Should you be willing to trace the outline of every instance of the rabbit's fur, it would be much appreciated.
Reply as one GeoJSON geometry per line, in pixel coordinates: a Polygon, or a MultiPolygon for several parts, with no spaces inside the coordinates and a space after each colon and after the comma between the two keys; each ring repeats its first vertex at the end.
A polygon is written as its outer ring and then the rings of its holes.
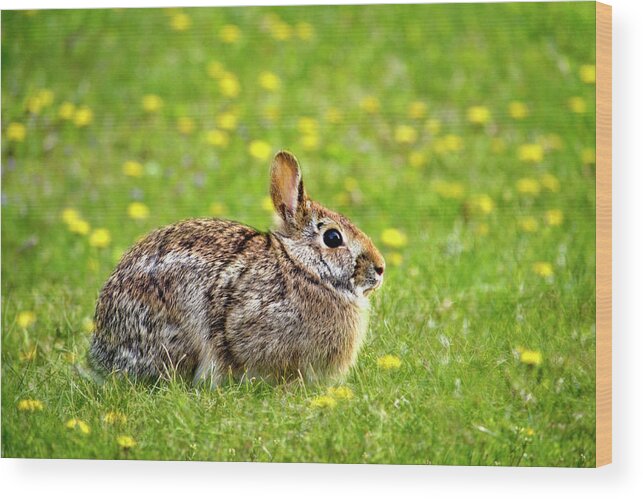
{"type": "Polygon", "coordinates": [[[346,218],[323,207],[306,196],[297,159],[283,150],[275,156],[271,169],[271,196],[280,220],[279,227],[267,233],[230,221],[211,219],[187,220],[152,232],[126,253],[101,291],[95,314],[96,327],[90,351],[92,364],[104,372],[121,372],[137,378],[156,378],[174,372],[216,384],[229,374],[239,379],[243,374],[276,380],[301,377],[307,380],[343,376],[354,362],[367,326],[368,293],[381,285],[385,264],[382,256],[369,239],[346,218]],[[324,245],[324,233],[331,228],[339,229],[344,243],[335,249],[324,245]]]}

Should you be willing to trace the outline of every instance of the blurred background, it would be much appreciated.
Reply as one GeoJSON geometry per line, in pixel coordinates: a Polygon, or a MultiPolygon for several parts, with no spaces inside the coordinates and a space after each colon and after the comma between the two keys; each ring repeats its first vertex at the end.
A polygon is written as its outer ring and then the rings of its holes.
{"type": "MultiPolygon", "coordinates": [[[[3,372],[25,369],[34,362],[44,377],[85,353],[97,293],[125,249],[151,229],[185,218],[211,216],[233,219],[264,230],[271,226],[272,208],[268,194],[268,167],[273,154],[284,147],[298,155],[310,196],[347,215],[383,250],[389,268],[386,285],[376,297],[371,341],[365,352],[365,369],[390,365],[416,380],[418,391],[433,386],[440,401],[458,396],[473,406],[448,417],[478,440],[481,432],[471,428],[474,413],[499,432],[540,431],[542,450],[522,463],[591,465],[594,432],[595,148],[595,15],[593,2],[536,4],[404,5],[259,8],[132,9],[2,12],[2,212],[3,372]],[[488,411],[474,412],[484,394],[500,390],[488,411]],[[384,353],[398,359],[378,363],[384,353]]],[[[3,377],[3,400],[18,400],[25,389],[3,377]]]]}

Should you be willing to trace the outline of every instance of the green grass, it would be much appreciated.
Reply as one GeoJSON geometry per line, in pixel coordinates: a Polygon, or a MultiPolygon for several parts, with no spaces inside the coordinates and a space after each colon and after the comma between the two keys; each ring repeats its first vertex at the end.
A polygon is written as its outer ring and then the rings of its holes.
{"type": "Polygon", "coordinates": [[[595,145],[594,85],[582,80],[583,65],[594,65],[594,3],[186,9],[192,24],[184,32],[171,29],[176,10],[98,10],[2,12],[2,455],[7,457],[404,463],[545,466],[595,466],[595,176],[591,152],[595,145]],[[268,187],[268,162],[249,153],[253,140],[292,150],[300,158],[308,191],[314,198],[352,218],[379,245],[388,261],[386,284],[374,298],[369,336],[346,383],[355,397],[321,409],[311,403],[328,389],[323,386],[270,386],[261,382],[229,384],[210,392],[177,380],[152,387],[112,378],[100,386],[78,374],[89,343],[88,326],[99,290],[124,249],[149,230],[183,218],[211,215],[213,208],[223,216],[267,230],[272,215],[262,206],[268,187]],[[90,236],[72,233],[60,217],[65,208],[73,208],[94,228],[107,228],[112,239],[106,248],[92,247],[90,236]],[[225,148],[211,145],[206,138],[225,111],[238,117],[225,148]],[[241,90],[237,97],[223,95],[219,81],[207,74],[213,60],[235,75],[241,90]],[[63,101],[90,108],[94,117],[86,127],[58,115],[63,101]],[[380,237],[386,228],[401,230],[409,242],[401,248],[388,248],[380,237]],[[257,83],[262,70],[277,74],[282,86],[272,93],[257,83]],[[218,33],[225,24],[238,25],[241,35],[237,43],[223,44],[218,33]],[[543,157],[528,162],[519,158],[523,144],[541,144],[543,157]],[[128,204],[142,201],[151,211],[143,221],[128,218],[128,204]],[[140,104],[145,94],[159,95],[164,107],[150,114],[140,104]],[[507,108],[513,100],[524,103],[530,112],[522,120],[511,117],[507,108]],[[124,176],[121,165],[130,160],[143,164],[142,177],[124,176]],[[490,118],[479,125],[468,120],[471,106],[483,106],[490,118]],[[381,369],[377,360],[388,353],[402,360],[399,369],[381,369]],[[540,365],[521,363],[520,348],[541,354],[540,365]],[[65,428],[71,417],[87,422],[90,434],[65,428]],[[123,412],[127,420],[110,426],[102,420],[109,411],[123,412]],[[41,400],[41,411],[19,411],[20,400],[41,400]],[[291,38],[278,41],[272,32],[283,23],[292,29],[291,38]],[[131,436],[138,444],[128,451],[118,447],[117,435],[131,436]],[[177,119],[192,118],[192,133],[178,133],[177,119]],[[563,223],[550,225],[546,220],[548,210],[561,210],[563,223]],[[426,103],[427,114],[408,115],[415,101],[426,103]],[[369,96],[377,97],[380,109],[368,111],[362,103],[369,96]],[[581,98],[587,109],[570,110],[570,98],[581,98]],[[314,119],[313,126],[299,126],[302,116],[314,119]],[[541,274],[533,270],[536,262],[548,263],[541,274]]]}

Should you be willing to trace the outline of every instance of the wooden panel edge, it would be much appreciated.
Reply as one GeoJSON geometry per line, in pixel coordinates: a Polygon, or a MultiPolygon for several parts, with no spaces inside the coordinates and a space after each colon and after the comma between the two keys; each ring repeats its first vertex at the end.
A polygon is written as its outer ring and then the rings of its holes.
{"type": "Polygon", "coordinates": [[[596,9],[596,467],[612,463],[612,274],[612,85],[612,6],[596,2],[596,9]]]}

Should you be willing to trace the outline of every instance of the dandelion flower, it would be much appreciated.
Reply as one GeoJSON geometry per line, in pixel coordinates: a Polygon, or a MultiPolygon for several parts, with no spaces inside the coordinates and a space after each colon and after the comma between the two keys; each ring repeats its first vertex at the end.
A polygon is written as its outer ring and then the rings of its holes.
{"type": "Polygon", "coordinates": [[[269,143],[261,140],[252,140],[249,146],[249,153],[255,158],[262,161],[267,160],[270,156],[272,152],[272,148],[269,143]]]}
{"type": "Polygon", "coordinates": [[[207,71],[210,77],[217,79],[221,77],[225,74],[225,70],[224,65],[217,61],[212,61],[208,64],[207,71]]]}
{"type": "Polygon", "coordinates": [[[89,223],[83,219],[79,218],[73,220],[68,223],[68,229],[73,233],[81,235],[86,235],[90,233],[91,228],[89,223]]]}
{"type": "Polygon", "coordinates": [[[71,120],[74,116],[76,111],[76,107],[73,103],[66,101],[61,104],[58,109],[58,115],[61,119],[66,120],[71,120]]]}
{"type": "Polygon", "coordinates": [[[122,449],[126,450],[131,449],[131,448],[136,446],[137,444],[136,442],[132,437],[124,435],[119,435],[116,439],[117,443],[122,449]]]}
{"type": "Polygon", "coordinates": [[[543,360],[541,352],[532,350],[524,349],[519,349],[520,355],[520,362],[527,365],[534,366],[538,366],[542,364],[543,360]]]}
{"type": "Polygon", "coordinates": [[[422,151],[411,151],[408,156],[408,161],[410,166],[414,168],[420,168],[426,165],[428,161],[428,158],[426,153],[422,151]]]}
{"type": "Polygon", "coordinates": [[[261,208],[265,211],[270,213],[274,212],[274,208],[272,200],[270,197],[267,196],[262,198],[261,204],[261,208]]]}
{"type": "Polygon", "coordinates": [[[548,190],[552,192],[558,192],[560,189],[560,182],[558,178],[551,174],[547,173],[541,177],[540,181],[543,187],[548,190]]]}
{"type": "Polygon", "coordinates": [[[481,125],[485,124],[489,121],[491,116],[488,108],[484,106],[477,105],[469,108],[467,112],[467,118],[469,122],[477,125],[481,125]]]}
{"type": "Polygon", "coordinates": [[[472,204],[475,210],[485,215],[489,214],[495,209],[495,204],[493,200],[488,194],[482,194],[472,197],[472,204]]]}
{"type": "Polygon", "coordinates": [[[129,204],[128,209],[128,216],[135,220],[143,220],[149,218],[149,208],[144,204],[140,202],[134,202],[129,204]]]}
{"type": "Polygon", "coordinates": [[[528,107],[524,102],[514,101],[509,103],[508,110],[509,114],[513,119],[520,120],[525,118],[529,113],[528,107]]]}
{"type": "Polygon", "coordinates": [[[596,152],[594,148],[584,148],[581,152],[581,159],[584,165],[592,165],[596,163],[596,152]]]}
{"type": "Polygon", "coordinates": [[[378,98],[374,96],[365,96],[360,102],[360,108],[368,113],[373,114],[377,113],[380,109],[380,103],[378,98]]]}
{"type": "Polygon", "coordinates": [[[163,104],[163,100],[158,95],[152,94],[146,94],[142,99],[142,106],[145,112],[152,113],[158,112],[162,108],[163,104]]]}
{"type": "Polygon", "coordinates": [[[319,127],[318,123],[314,118],[308,117],[301,117],[298,121],[298,130],[303,134],[314,134],[318,132],[319,127]]]}
{"type": "Polygon", "coordinates": [[[532,233],[537,232],[539,227],[538,221],[533,217],[525,217],[520,220],[519,223],[520,228],[525,232],[532,233]]]}
{"type": "Polygon", "coordinates": [[[109,425],[124,424],[127,422],[127,417],[123,413],[116,411],[110,411],[103,416],[103,422],[109,425]]]}
{"type": "Polygon", "coordinates": [[[259,83],[262,88],[268,91],[273,92],[279,90],[281,85],[281,81],[278,76],[274,73],[269,71],[262,71],[259,76],[259,83]]]}
{"type": "Polygon", "coordinates": [[[354,398],[354,393],[352,389],[346,386],[340,386],[338,387],[330,387],[328,390],[328,395],[336,399],[344,399],[348,400],[354,398]]]}
{"type": "Polygon", "coordinates": [[[225,43],[229,44],[233,44],[239,41],[241,35],[241,31],[238,26],[231,24],[223,26],[219,32],[219,38],[225,43]]]}
{"type": "Polygon", "coordinates": [[[407,245],[407,237],[404,233],[399,230],[395,228],[388,228],[383,231],[381,235],[381,240],[384,245],[394,249],[401,248],[407,245]]]}
{"type": "Polygon", "coordinates": [[[543,147],[539,144],[534,143],[530,144],[524,144],[519,147],[518,152],[518,157],[522,162],[531,163],[539,163],[543,160],[544,154],[543,147]]]}
{"type": "Polygon", "coordinates": [[[401,365],[401,359],[398,357],[393,355],[387,354],[377,359],[377,365],[382,369],[387,370],[398,369],[401,365]]]}
{"type": "Polygon", "coordinates": [[[90,434],[90,428],[88,424],[84,421],[76,418],[72,418],[67,421],[65,425],[68,429],[72,430],[76,430],[85,435],[90,434]]]}
{"type": "Polygon", "coordinates": [[[409,119],[421,119],[425,117],[427,112],[427,106],[425,102],[421,101],[414,101],[409,106],[408,113],[409,119]]]}
{"type": "Polygon", "coordinates": [[[401,144],[412,144],[416,142],[418,137],[418,133],[413,127],[406,125],[399,125],[395,128],[394,137],[395,141],[401,144]]]}
{"type": "Polygon", "coordinates": [[[23,399],[18,402],[17,407],[19,411],[28,412],[42,411],[44,409],[44,405],[41,401],[32,399],[23,399]]]}
{"type": "Polygon", "coordinates": [[[108,246],[111,242],[111,234],[107,229],[103,228],[99,228],[92,231],[89,240],[89,244],[93,247],[100,248],[104,248],[108,246]]]}
{"type": "Polygon", "coordinates": [[[123,174],[127,176],[134,177],[141,177],[143,174],[143,165],[136,161],[128,160],[123,164],[122,169],[123,174]]]}
{"type": "Polygon", "coordinates": [[[62,220],[67,224],[71,224],[72,223],[76,220],[80,219],[81,217],[79,213],[76,209],[71,208],[67,208],[62,211],[61,216],[62,220]]]}
{"type": "Polygon", "coordinates": [[[82,324],[82,330],[87,333],[92,333],[95,329],[95,324],[94,322],[91,318],[87,317],[83,319],[82,324]]]}
{"type": "Polygon", "coordinates": [[[539,276],[547,278],[553,276],[553,268],[551,264],[547,262],[535,262],[532,267],[533,271],[539,276]]]}
{"type": "Polygon", "coordinates": [[[189,117],[180,117],[177,121],[177,127],[179,132],[184,135],[189,135],[193,133],[195,128],[195,123],[193,119],[189,117]]]}
{"type": "Polygon", "coordinates": [[[229,135],[225,131],[214,129],[215,130],[208,131],[206,135],[206,139],[208,143],[216,147],[220,147],[221,148],[226,147],[229,143],[229,135]]]}
{"type": "Polygon", "coordinates": [[[596,69],[595,65],[587,64],[581,66],[579,70],[579,74],[581,81],[588,84],[592,84],[596,82],[596,69]]]}
{"type": "Polygon", "coordinates": [[[93,111],[87,106],[80,106],[76,111],[73,118],[74,124],[78,127],[84,127],[89,125],[93,120],[93,111]]]}
{"type": "Polygon", "coordinates": [[[274,38],[280,41],[284,41],[289,40],[292,36],[293,31],[291,26],[284,22],[280,20],[276,20],[273,24],[271,29],[271,33],[274,38]]]}
{"type": "Polygon", "coordinates": [[[578,114],[582,114],[586,112],[587,108],[587,105],[585,101],[582,97],[574,96],[576,97],[571,97],[568,101],[568,105],[571,111],[578,114]]]}
{"type": "Polygon", "coordinates": [[[441,180],[433,183],[433,189],[442,197],[448,199],[460,199],[464,196],[465,190],[464,185],[459,182],[450,182],[441,180]]]}
{"type": "Polygon", "coordinates": [[[331,396],[327,395],[321,395],[311,400],[311,406],[315,408],[333,408],[337,405],[337,401],[331,396]]]}
{"type": "Polygon", "coordinates": [[[563,222],[564,217],[562,211],[558,209],[554,209],[546,211],[545,216],[546,223],[550,226],[560,226],[563,222]]]}
{"type": "Polygon", "coordinates": [[[398,252],[392,252],[386,255],[386,261],[390,266],[394,267],[398,267],[401,266],[404,260],[404,258],[402,254],[398,252]]]}
{"type": "Polygon", "coordinates": [[[17,322],[18,326],[25,329],[28,328],[35,323],[36,319],[36,314],[32,311],[21,311],[17,317],[17,322]]]}
{"type": "Polygon", "coordinates": [[[319,135],[315,134],[306,134],[301,137],[301,144],[303,149],[308,150],[316,150],[319,146],[320,140],[319,135]]]}
{"type": "Polygon", "coordinates": [[[224,72],[221,76],[219,80],[219,89],[222,95],[226,97],[233,98],[238,96],[241,90],[240,84],[236,76],[229,72],[224,72]]]}
{"type": "Polygon", "coordinates": [[[192,23],[191,18],[186,14],[182,12],[178,12],[171,17],[170,21],[170,25],[173,30],[178,32],[183,31],[189,29],[192,23]]]}
{"type": "Polygon", "coordinates": [[[10,141],[21,142],[25,140],[26,134],[26,128],[24,124],[15,122],[13,122],[8,125],[7,130],[7,139],[10,141]]]}
{"type": "Polygon", "coordinates": [[[310,23],[306,22],[300,22],[295,25],[295,30],[299,38],[306,41],[312,39],[314,35],[314,28],[310,23]]]}
{"type": "Polygon", "coordinates": [[[535,179],[526,177],[518,180],[516,184],[516,188],[519,193],[524,194],[535,196],[539,194],[541,188],[539,182],[535,179]]]}
{"type": "Polygon", "coordinates": [[[219,217],[223,215],[226,211],[226,208],[224,204],[220,202],[213,202],[210,206],[210,210],[209,208],[210,214],[214,217],[219,217]]]}
{"type": "Polygon", "coordinates": [[[461,150],[463,146],[463,141],[461,137],[453,134],[449,134],[435,140],[434,147],[435,151],[441,154],[453,152],[457,152],[461,150]]]}

